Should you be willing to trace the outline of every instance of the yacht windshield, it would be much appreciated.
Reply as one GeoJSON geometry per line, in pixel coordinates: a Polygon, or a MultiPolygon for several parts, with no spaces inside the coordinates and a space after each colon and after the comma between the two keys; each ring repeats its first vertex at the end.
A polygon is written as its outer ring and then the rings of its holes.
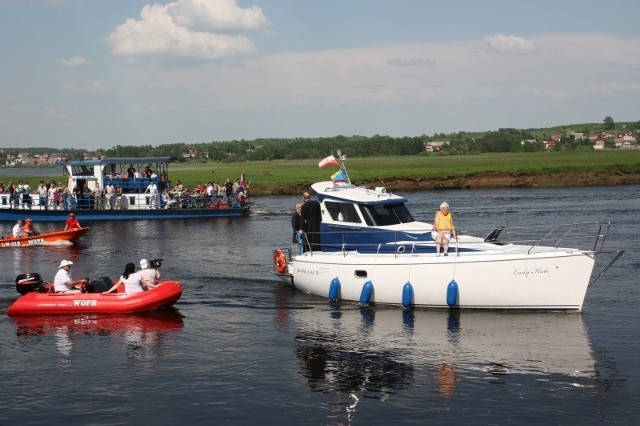
{"type": "Polygon", "coordinates": [[[366,221],[369,226],[381,226],[401,224],[415,221],[408,209],[403,203],[397,203],[394,204],[359,205],[363,213],[366,221]]]}

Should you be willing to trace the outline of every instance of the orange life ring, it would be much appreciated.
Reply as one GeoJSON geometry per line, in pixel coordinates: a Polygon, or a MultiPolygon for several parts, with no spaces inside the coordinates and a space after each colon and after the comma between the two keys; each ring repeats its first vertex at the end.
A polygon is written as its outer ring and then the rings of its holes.
{"type": "Polygon", "coordinates": [[[287,270],[286,263],[286,258],[282,250],[276,250],[274,259],[275,263],[275,268],[278,273],[283,273],[287,270]]]}

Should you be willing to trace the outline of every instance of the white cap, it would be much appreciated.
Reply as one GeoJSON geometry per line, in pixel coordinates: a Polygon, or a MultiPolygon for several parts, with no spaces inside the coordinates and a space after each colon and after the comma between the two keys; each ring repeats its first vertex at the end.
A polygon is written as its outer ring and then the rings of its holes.
{"type": "Polygon", "coordinates": [[[141,259],[140,261],[140,265],[141,269],[147,269],[148,267],[148,263],[147,259],[141,259]]]}
{"type": "Polygon", "coordinates": [[[61,268],[67,266],[73,265],[73,262],[66,260],[62,260],[58,268],[61,268]]]}
{"type": "Polygon", "coordinates": [[[440,206],[441,209],[445,208],[449,208],[449,204],[447,202],[443,202],[440,206]]]}

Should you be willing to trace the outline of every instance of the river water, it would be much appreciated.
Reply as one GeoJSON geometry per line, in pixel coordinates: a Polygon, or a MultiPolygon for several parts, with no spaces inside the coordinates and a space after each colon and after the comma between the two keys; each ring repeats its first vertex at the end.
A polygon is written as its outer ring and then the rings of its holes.
{"type": "MultiPolygon", "coordinates": [[[[640,416],[639,249],[640,243],[639,186],[554,189],[461,190],[409,193],[409,206],[417,219],[430,221],[440,202],[449,201],[460,230],[483,236],[504,223],[531,227],[583,220],[613,221],[608,246],[627,251],[588,292],[583,314],[421,310],[407,311],[393,307],[362,308],[352,303],[330,304],[324,299],[302,294],[279,282],[272,272],[272,249],[290,243],[290,213],[298,197],[259,197],[250,217],[238,219],[96,223],[75,247],[4,248],[0,256],[0,424],[274,424],[354,425],[377,424],[450,424],[461,419],[471,424],[536,423],[558,424],[635,423],[640,416]],[[73,277],[119,276],[127,262],[141,258],[163,258],[161,274],[183,282],[184,294],[172,310],[155,314],[124,317],[78,316],[15,320],[4,314],[17,295],[13,286],[17,274],[37,271],[51,281],[62,258],[74,261],[73,277]]],[[[42,230],[54,230],[57,224],[38,224],[42,230]]],[[[2,233],[9,233],[10,224],[1,224],[2,233]]]]}

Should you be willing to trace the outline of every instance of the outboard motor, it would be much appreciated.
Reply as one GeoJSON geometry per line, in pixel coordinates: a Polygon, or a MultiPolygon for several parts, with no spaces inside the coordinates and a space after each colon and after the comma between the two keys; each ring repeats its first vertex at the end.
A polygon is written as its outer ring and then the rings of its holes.
{"type": "Polygon", "coordinates": [[[37,291],[38,289],[43,283],[42,277],[37,273],[27,273],[18,275],[15,281],[16,287],[17,292],[23,295],[32,292],[37,291]]]}
{"type": "Polygon", "coordinates": [[[110,289],[113,284],[111,279],[107,276],[103,276],[88,283],[86,289],[88,293],[99,293],[104,292],[110,289]]]}

